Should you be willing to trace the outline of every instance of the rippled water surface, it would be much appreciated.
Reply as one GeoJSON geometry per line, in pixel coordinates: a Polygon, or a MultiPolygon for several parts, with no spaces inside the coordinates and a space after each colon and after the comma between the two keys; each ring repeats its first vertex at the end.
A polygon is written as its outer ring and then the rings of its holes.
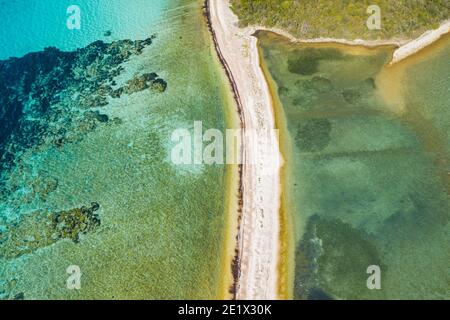
{"type": "Polygon", "coordinates": [[[19,60],[2,60],[0,64],[1,122],[7,125],[1,130],[0,229],[0,299],[73,298],[159,299],[178,298],[216,298],[221,295],[227,171],[224,166],[174,165],[170,158],[172,131],[179,128],[191,129],[195,121],[202,121],[204,128],[224,129],[226,121],[227,93],[219,66],[215,58],[199,1],[70,1],[80,6],[82,21],[80,33],[67,36],[71,31],[65,29],[66,6],[69,1],[0,1],[0,7],[11,25],[1,29],[0,58],[27,55],[19,60]],[[72,265],[78,266],[82,273],[80,290],[68,290],[66,269],[72,265]],[[49,46],[58,48],[29,54],[49,46]]]}

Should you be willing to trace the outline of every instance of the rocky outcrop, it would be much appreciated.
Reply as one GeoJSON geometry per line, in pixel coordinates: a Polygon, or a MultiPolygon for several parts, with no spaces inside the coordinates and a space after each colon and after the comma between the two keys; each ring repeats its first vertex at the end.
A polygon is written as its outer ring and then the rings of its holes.
{"type": "Polygon", "coordinates": [[[146,74],[139,75],[128,81],[126,85],[123,89],[123,93],[130,94],[137,92],[142,91],[148,88],[150,88],[157,92],[164,92],[167,87],[167,83],[163,79],[159,78],[156,73],[144,73],[146,74]]]}
{"type": "Polygon", "coordinates": [[[14,258],[26,254],[31,253],[40,248],[46,247],[63,239],[68,239],[76,243],[80,242],[80,237],[85,234],[95,231],[101,224],[100,217],[96,212],[101,207],[98,203],[92,202],[90,207],[82,207],[54,213],[46,211],[36,211],[24,216],[21,222],[9,226],[3,230],[0,229],[0,257],[8,259],[14,258]]]}

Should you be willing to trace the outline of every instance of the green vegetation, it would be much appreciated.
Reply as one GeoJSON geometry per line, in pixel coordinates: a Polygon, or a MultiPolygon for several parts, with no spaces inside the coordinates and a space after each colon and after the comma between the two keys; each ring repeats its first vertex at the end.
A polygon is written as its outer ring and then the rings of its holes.
{"type": "Polygon", "coordinates": [[[414,37],[427,30],[437,28],[440,22],[450,18],[450,0],[347,0],[343,1],[325,0],[231,0],[234,10],[240,18],[243,25],[252,24],[258,24],[270,27],[278,27],[286,30],[299,38],[315,38],[320,37],[378,39],[414,37]],[[369,30],[365,24],[369,16],[367,12],[368,5],[378,5],[381,10],[381,30],[369,30]]]}

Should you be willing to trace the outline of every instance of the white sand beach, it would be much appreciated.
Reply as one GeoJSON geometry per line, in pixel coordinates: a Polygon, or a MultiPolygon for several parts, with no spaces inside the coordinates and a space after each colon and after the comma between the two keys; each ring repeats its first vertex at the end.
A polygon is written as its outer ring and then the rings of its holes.
{"type": "Polygon", "coordinates": [[[441,38],[441,36],[450,32],[450,20],[440,25],[439,29],[431,30],[426,32],[418,38],[411,41],[407,43],[400,47],[394,52],[393,57],[391,64],[397,63],[414,54],[426,47],[430,45],[441,38]]]}
{"type": "Polygon", "coordinates": [[[238,28],[238,19],[230,10],[228,1],[220,0],[210,0],[209,5],[211,23],[219,53],[235,89],[244,126],[242,179],[243,197],[242,217],[239,238],[239,274],[236,285],[236,299],[277,299],[277,271],[279,255],[279,237],[280,177],[281,157],[276,132],[270,129],[275,129],[275,121],[271,98],[267,84],[259,64],[259,56],[256,43],[257,39],[252,36],[254,29],[250,28],[242,29],[238,28]],[[246,135],[246,131],[257,132],[259,136],[266,136],[268,139],[259,139],[254,135],[246,135]]]}

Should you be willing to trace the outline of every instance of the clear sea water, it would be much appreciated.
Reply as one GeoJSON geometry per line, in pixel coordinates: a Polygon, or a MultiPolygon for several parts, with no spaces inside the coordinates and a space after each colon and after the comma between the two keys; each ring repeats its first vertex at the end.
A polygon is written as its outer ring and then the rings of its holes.
{"type": "Polygon", "coordinates": [[[29,52],[41,50],[49,46],[55,46],[62,50],[73,50],[87,45],[92,42],[100,39],[109,41],[123,39],[144,39],[168,22],[165,19],[165,13],[174,1],[170,0],[73,0],[44,0],[40,1],[28,0],[0,0],[0,60],[12,56],[19,57],[29,52]],[[81,28],[77,30],[71,30],[66,26],[66,22],[70,15],[66,12],[71,5],[76,5],[80,8],[81,28]],[[107,31],[111,31],[111,36],[104,36],[107,31]]]}
{"type": "Polygon", "coordinates": [[[120,126],[106,125],[88,134],[80,141],[68,144],[61,148],[43,148],[38,151],[23,153],[21,168],[10,173],[11,179],[21,187],[6,197],[0,205],[0,232],[9,228],[8,221],[29,221],[21,230],[25,238],[35,237],[43,227],[38,222],[26,220],[36,210],[57,211],[80,207],[94,201],[100,204],[99,216],[102,222],[98,231],[86,234],[78,244],[66,239],[13,259],[0,259],[0,296],[10,298],[22,294],[25,299],[67,298],[72,299],[182,299],[217,298],[223,295],[223,276],[229,266],[224,264],[223,248],[226,230],[227,182],[228,169],[223,166],[176,166],[170,162],[171,132],[179,128],[192,128],[194,121],[203,121],[204,128],[225,128],[229,102],[229,90],[224,85],[223,74],[214,54],[209,33],[202,14],[202,2],[194,0],[168,0],[30,1],[0,1],[2,27],[0,31],[0,57],[19,56],[51,45],[66,50],[73,50],[96,40],[143,39],[156,34],[155,42],[139,56],[123,64],[125,72],[118,77],[118,83],[142,72],[156,72],[169,83],[166,92],[157,96],[148,90],[116,99],[100,109],[102,113],[122,121],[120,126]],[[46,176],[58,181],[58,188],[47,196],[46,201],[25,199],[33,182],[46,176]],[[65,10],[69,4],[78,4],[81,9],[81,31],[69,31],[65,26],[65,10]],[[82,271],[81,290],[68,290],[66,268],[76,264],[82,271]],[[112,36],[103,36],[109,29],[112,36]]]}

